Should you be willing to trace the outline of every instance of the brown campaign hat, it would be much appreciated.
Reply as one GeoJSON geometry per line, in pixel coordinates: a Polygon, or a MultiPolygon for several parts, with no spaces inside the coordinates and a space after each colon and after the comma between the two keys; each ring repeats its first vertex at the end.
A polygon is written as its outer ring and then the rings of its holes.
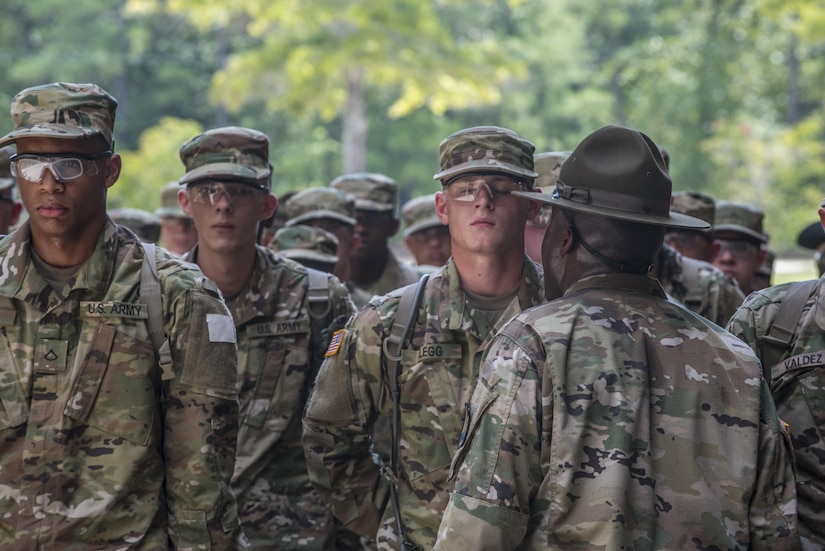
{"type": "Polygon", "coordinates": [[[588,135],[574,150],[562,165],[558,180],[552,193],[513,192],[514,195],[551,204],[566,209],[617,219],[669,227],[702,229],[709,227],[709,223],[690,216],[670,212],[672,184],[658,147],[647,135],[635,130],[617,126],[606,126],[588,135]]]}

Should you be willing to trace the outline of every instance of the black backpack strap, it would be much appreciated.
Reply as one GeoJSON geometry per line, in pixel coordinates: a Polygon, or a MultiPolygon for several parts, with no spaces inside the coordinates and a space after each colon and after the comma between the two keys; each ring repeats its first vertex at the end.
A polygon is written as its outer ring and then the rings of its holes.
{"type": "Polygon", "coordinates": [[[770,328],[764,337],[761,355],[765,378],[770,381],[770,370],[780,359],[787,350],[795,334],[805,305],[819,280],[814,279],[791,284],[782,301],[778,312],[770,328]]]}

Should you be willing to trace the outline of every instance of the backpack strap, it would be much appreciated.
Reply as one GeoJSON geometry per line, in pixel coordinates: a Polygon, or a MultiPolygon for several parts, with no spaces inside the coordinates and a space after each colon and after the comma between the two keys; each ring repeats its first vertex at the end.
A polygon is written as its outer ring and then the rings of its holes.
{"type": "Polygon", "coordinates": [[[330,312],[332,305],[329,294],[329,278],[327,273],[307,267],[306,269],[309,276],[309,282],[307,298],[309,315],[313,320],[325,318],[330,312]],[[320,309],[315,307],[320,305],[320,309]]]}
{"type": "Polygon", "coordinates": [[[148,311],[148,327],[149,335],[162,371],[162,380],[170,380],[174,378],[174,372],[172,368],[172,360],[169,340],[164,331],[161,289],[157,267],[156,246],[151,243],[141,243],[144,253],[141,269],[140,286],[140,297],[146,302],[148,311]]]}
{"type": "Polygon", "coordinates": [[[392,326],[389,335],[383,340],[382,347],[389,378],[392,401],[391,450],[390,472],[389,474],[391,495],[401,551],[406,551],[414,547],[407,539],[401,518],[398,495],[398,465],[400,430],[400,390],[399,381],[401,352],[409,345],[424,293],[429,274],[424,274],[417,283],[406,286],[403,290],[392,326]]]}
{"type": "Polygon", "coordinates": [[[761,354],[764,377],[770,382],[770,370],[779,360],[787,350],[795,334],[805,305],[819,280],[815,279],[792,283],[782,301],[778,312],[769,330],[763,339],[761,354]]]}

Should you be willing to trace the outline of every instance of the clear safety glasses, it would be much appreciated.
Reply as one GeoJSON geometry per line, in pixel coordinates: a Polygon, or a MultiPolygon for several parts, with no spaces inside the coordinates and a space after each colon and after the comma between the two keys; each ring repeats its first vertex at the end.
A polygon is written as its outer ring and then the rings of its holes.
{"type": "Polygon", "coordinates": [[[229,200],[233,205],[250,204],[260,200],[261,192],[266,191],[267,187],[263,185],[256,184],[220,182],[208,182],[204,183],[200,183],[190,186],[188,190],[192,201],[203,204],[213,205],[217,204],[221,194],[225,194],[229,200]]]}
{"type": "Polygon", "coordinates": [[[70,153],[66,154],[19,154],[11,156],[11,172],[17,179],[40,184],[47,169],[51,172],[55,179],[61,182],[74,180],[84,175],[95,175],[99,173],[98,166],[92,161],[113,155],[111,150],[95,154],[70,153]]]}
{"type": "Polygon", "coordinates": [[[489,181],[485,181],[476,177],[476,179],[458,180],[446,186],[444,190],[445,196],[449,199],[456,201],[471,203],[476,201],[482,189],[486,190],[490,199],[494,200],[498,198],[509,196],[512,191],[519,191],[527,189],[527,184],[506,178],[489,181]]]}

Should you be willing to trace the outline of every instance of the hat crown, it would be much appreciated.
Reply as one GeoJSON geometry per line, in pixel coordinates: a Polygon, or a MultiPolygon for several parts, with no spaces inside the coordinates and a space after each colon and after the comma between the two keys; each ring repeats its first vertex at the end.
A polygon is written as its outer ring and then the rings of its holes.
{"type": "Polygon", "coordinates": [[[480,126],[464,129],[453,133],[442,141],[439,148],[440,156],[440,170],[433,178],[445,182],[463,175],[473,173],[502,173],[531,181],[536,178],[533,157],[535,146],[528,140],[511,130],[495,126],[480,126]]]}
{"type": "Polygon", "coordinates": [[[110,94],[95,84],[80,84],[57,82],[28,88],[20,92],[13,98],[10,111],[15,129],[0,140],[0,146],[23,137],[71,138],[83,138],[99,135],[113,148],[113,134],[117,102],[110,94]]]}
{"type": "Polygon", "coordinates": [[[270,243],[271,248],[284,256],[298,260],[312,260],[334,264],[337,260],[338,239],[335,235],[321,228],[302,225],[296,225],[281,228],[277,230],[270,243]]]}
{"type": "Polygon", "coordinates": [[[435,193],[409,199],[402,208],[402,217],[405,227],[404,233],[405,237],[419,231],[433,227],[441,226],[442,224],[436,213],[435,204],[435,193]]]}
{"type": "Polygon", "coordinates": [[[672,196],[671,211],[689,215],[705,221],[712,225],[715,220],[716,203],[712,196],[698,192],[674,192],[672,196]]]}
{"type": "Polygon", "coordinates": [[[332,217],[338,219],[342,219],[354,225],[355,221],[355,198],[350,194],[337,189],[321,187],[317,187],[300,191],[287,200],[284,207],[288,221],[303,220],[332,217]]]}
{"type": "Polygon", "coordinates": [[[380,211],[395,211],[397,203],[398,186],[395,180],[383,174],[362,172],[340,175],[330,183],[330,187],[352,194],[355,198],[355,209],[360,209],[380,211]]]}
{"type": "Polygon", "coordinates": [[[754,205],[739,202],[722,200],[716,203],[715,217],[714,224],[717,234],[724,232],[734,232],[743,234],[763,242],[767,242],[767,236],[764,232],[763,227],[764,211],[754,205]]]}
{"type": "Polygon", "coordinates": [[[271,173],[271,167],[269,163],[269,140],[266,134],[250,128],[231,126],[208,130],[182,144],[179,153],[187,173],[181,178],[180,183],[190,183],[201,179],[222,178],[244,180],[267,184],[271,173]]]}
{"type": "Polygon", "coordinates": [[[575,202],[593,203],[606,209],[612,209],[629,214],[649,215],[668,217],[672,184],[659,149],[648,136],[638,131],[616,126],[607,126],[591,134],[582,141],[561,166],[556,189],[558,195],[575,202]]]}
{"type": "Polygon", "coordinates": [[[538,175],[534,185],[544,190],[551,190],[555,187],[563,162],[570,156],[570,152],[546,152],[534,155],[534,165],[535,171],[538,175]]]}

